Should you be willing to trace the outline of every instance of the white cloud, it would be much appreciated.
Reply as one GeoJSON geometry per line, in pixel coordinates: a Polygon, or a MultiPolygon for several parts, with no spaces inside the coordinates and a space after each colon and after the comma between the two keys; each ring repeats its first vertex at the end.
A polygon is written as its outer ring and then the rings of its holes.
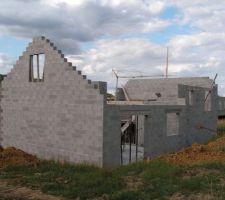
{"type": "Polygon", "coordinates": [[[43,4],[47,4],[53,6],[59,6],[63,4],[68,4],[70,6],[79,6],[83,4],[85,2],[89,2],[87,1],[92,2],[96,2],[93,0],[51,0],[45,1],[47,0],[41,0],[43,4]]]}
{"type": "Polygon", "coordinates": [[[0,30],[1,34],[20,37],[31,38],[38,35],[44,35],[56,41],[66,52],[75,53],[79,52],[79,46],[81,42],[95,41],[101,37],[108,36],[119,36],[128,34],[160,31],[166,28],[170,24],[160,19],[159,15],[165,6],[161,1],[145,3],[144,1],[134,0],[127,1],[123,0],[118,1],[118,0],[109,1],[101,0],[80,0],[76,1],[68,0],[53,0],[47,1],[41,0],[33,1],[31,0],[27,1],[23,0],[19,1],[15,0],[0,1],[0,30]],[[148,8],[152,6],[152,10],[148,8]]]}
{"type": "MultiPolygon", "coordinates": [[[[110,90],[114,87],[115,78],[111,72],[112,68],[117,69],[121,75],[147,75],[163,75],[165,70],[166,50],[165,46],[157,45],[150,42],[144,39],[123,39],[119,40],[102,40],[96,43],[96,48],[94,48],[77,56],[69,56],[69,59],[86,73],[92,78],[108,81],[110,90]]],[[[225,77],[224,65],[225,61],[225,34],[199,33],[194,35],[187,35],[174,37],[168,44],[169,48],[169,74],[174,76],[209,76],[212,78],[217,73],[219,73],[218,82],[222,84],[225,77]]],[[[220,94],[225,94],[222,86],[219,88],[220,94]]]]}
{"type": "Polygon", "coordinates": [[[156,15],[157,15],[163,11],[166,6],[164,5],[166,5],[165,2],[161,1],[156,1],[152,2],[148,4],[148,9],[149,7],[150,12],[156,15]]]}
{"type": "Polygon", "coordinates": [[[145,25],[143,29],[143,32],[155,32],[159,31],[159,32],[164,30],[164,29],[170,25],[171,25],[171,22],[167,21],[163,21],[155,19],[156,20],[154,20],[151,22],[149,22],[145,23],[145,25]]]}
{"type": "MultiPolygon", "coordinates": [[[[96,43],[96,48],[90,50],[78,56],[68,56],[69,60],[73,61],[73,64],[78,66],[78,68],[82,68],[83,72],[87,74],[92,79],[98,80],[96,79],[107,81],[109,85],[110,90],[112,90],[114,86],[115,78],[112,72],[112,69],[116,69],[120,75],[126,75],[130,76],[137,75],[158,75],[163,76],[165,65],[166,49],[162,46],[151,43],[147,40],[143,39],[121,39],[119,40],[101,40],[96,43]]],[[[119,83],[125,83],[122,79],[119,83]]]]}
{"type": "Polygon", "coordinates": [[[6,74],[10,71],[12,67],[15,62],[15,59],[4,54],[0,53],[0,73],[2,74],[6,74]]]}
{"type": "Polygon", "coordinates": [[[179,11],[180,15],[178,19],[179,23],[184,24],[186,24],[199,29],[202,31],[213,32],[219,32],[223,31],[225,24],[225,1],[223,0],[218,0],[214,1],[210,0],[194,0],[196,1],[185,0],[179,1],[181,0],[173,0],[170,2],[173,2],[177,7],[179,11]]]}

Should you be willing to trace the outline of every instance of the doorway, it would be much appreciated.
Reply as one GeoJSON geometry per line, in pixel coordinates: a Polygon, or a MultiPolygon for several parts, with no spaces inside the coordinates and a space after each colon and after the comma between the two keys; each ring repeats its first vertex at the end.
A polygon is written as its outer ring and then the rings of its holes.
{"type": "Polygon", "coordinates": [[[144,124],[145,116],[143,115],[131,115],[123,118],[121,122],[121,165],[125,165],[140,161],[144,159],[144,124]]]}

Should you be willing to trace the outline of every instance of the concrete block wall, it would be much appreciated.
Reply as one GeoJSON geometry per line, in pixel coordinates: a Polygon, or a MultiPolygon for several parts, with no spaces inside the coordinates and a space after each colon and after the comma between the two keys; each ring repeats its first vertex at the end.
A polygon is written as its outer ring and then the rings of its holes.
{"type": "Polygon", "coordinates": [[[156,107],[152,107],[151,112],[152,114],[146,116],[145,118],[145,122],[144,145],[144,156],[146,159],[149,158],[153,158],[153,157],[172,152],[174,152],[182,148],[187,146],[186,118],[185,115],[186,114],[184,106],[158,106],[156,107]],[[168,111],[170,113],[175,113],[179,112],[179,133],[176,135],[172,135],[168,136],[167,133],[167,115],[168,111]]]}
{"type": "Polygon", "coordinates": [[[216,122],[217,118],[215,114],[206,113],[198,111],[196,112],[192,112],[194,108],[192,109],[187,108],[187,106],[164,106],[156,107],[152,106],[150,110],[152,114],[148,115],[145,119],[145,123],[144,128],[145,126],[144,139],[144,158],[151,158],[167,153],[174,152],[181,149],[189,146],[195,143],[204,143],[208,141],[212,136],[216,134],[215,132],[212,132],[206,129],[199,129],[198,126],[200,124],[205,127],[216,131],[216,122]],[[169,113],[179,113],[179,131],[177,135],[170,134],[170,137],[167,133],[167,123],[166,114],[169,113]]]}
{"type": "Polygon", "coordinates": [[[217,109],[218,105],[218,101],[217,86],[213,87],[210,93],[211,102],[211,111],[207,111],[206,112],[204,103],[205,97],[205,92],[210,90],[207,88],[180,85],[179,88],[179,96],[185,98],[187,103],[187,121],[188,129],[187,127],[189,145],[193,143],[194,142],[198,143],[202,143],[207,142],[211,136],[217,133],[208,130],[206,129],[210,129],[216,131],[217,127],[217,121],[218,111],[217,109]],[[189,91],[193,92],[193,102],[190,106],[190,102],[189,91]],[[205,128],[200,128],[198,127],[202,126],[205,128]]]}
{"type": "Polygon", "coordinates": [[[121,146],[121,124],[120,111],[118,106],[112,105],[106,105],[104,108],[104,126],[103,145],[103,165],[106,166],[116,166],[120,165],[121,161],[120,159],[121,153],[120,144],[121,146]]]}
{"type": "MultiPolygon", "coordinates": [[[[167,153],[173,152],[189,146],[195,143],[205,143],[215,134],[217,121],[217,109],[218,103],[217,86],[214,86],[211,90],[211,85],[212,81],[206,78],[201,78],[197,80],[197,82],[188,84],[188,82],[180,84],[176,83],[176,95],[176,99],[183,99],[186,104],[178,105],[168,105],[161,102],[155,102],[155,104],[131,105],[114,105],[114,107],[118,107],[120,117],[132,115],[138,115],[144,117],[140,119],[139,128],[144,125],[143,129],[145,133],[140,132],[140,137],[144,134],[144,158],[152,158],[167,153]],[[211,107],[210,111],[205,110],[204,99],[205,101],[205,95],[207,91],[210,91],[211,107]],[[179,114],[173,120],[169,121],[167,118],[168,113],[173,115],[179,114]],[[190,91],[192,91],[193,96],[190,100],[190,91]],[[171,132],[168,134],[168,127],[171,127],[171,132]],[[177,127],[179,131],[176,131],[177,127]],[[178,122],[175,120],[178,119],[178,122]]],[[[116,137],[112,139],[112,135],[119,135],[120,130],[117,130],[119,117],[113,117],[110,123],[114,125],[109,128],[112,132],[110,140],[117,140],[116,137]]],[[[119,144],[109,147],[113,155],[119,155],[117,154],[119,144]]],[[[188,80],[196,80],[196,78],[188,80]]],[[[141,137],[139,141],[141,142],[141,137]]]]}
{"type": "MultiPolygon", "coordinates": [[[[143,135],[140,132],[140,136],[143,136],[144,158],[152,158],[156,156],[175,151],[187,146],[187,142],[188,138],[186,130],[187,130],[186,121],[186,106],[179,106],[163,105],[165,106],[157,105],[112,105],[114,111],[116,109],[120,116],[129,115],[137,115],[142,118],[140,118],[140,123],[138,128],[141,128],[142,124],[144,124],[143,135]],[[166,130],[167,125],[166,114],[169,112],[180,112],[179,127],[179,134],[177,135],[167,136],[167,128],[166,130]]],[[[120,144],[115,142],[120,135],[120,129],[117,128],[121,126],[118,122],[119,118],[116,116],[111,118],[110,124],[112,125],[111,127],[106,129],[112,131],[110,135],[111,139],[110,140],[114,141],[114,145],[109,147],[109,148],[106,152],[110,150],[111,154],[110,158],[118,159],[120,154],[118,153],[120,144]]]]}
{"type": "Polygon", "coordinates": [[[179,85],[178,96],[183,99],[188,103],[185,105],[132,105],[128,106],[124,105],[120,105],[120,116],[131,114],[143,116],[142,123],[138,124],[140,129],[144,120],[144,158],[151,158],[167,153],[173,152],[178,150],[189,146],[194,143],[204,143],[208,141],[212,136],[217,133],[208,130],[216,130],[217,118],[217,108],[218,102],[217,89],[216,85],[211,91],[211,103],[212,111],[204,111],[204,105],[205,91],[209,90],[208,88],[196,87],[195,86],[179,85]],[[167,114],[170,113],[178,114],[179,125],[175,120],[170,122],[170,127],[178,127],[178,132],[168,134],[168,124],[167,114]],[[193,101],[192,105],[189,105],[189,91],[193,91],[193,101]],[[206,128],[200,128],[200,126],[204,127],[206,128]]]}
{"type": "Polygon", "coordinates": [[[4,147],[13,146],[44,159],[63,160],[76,163],[85,162],[103,166],[103,119],[105,99],[105,95],[100,93],[100,90],[97,88],[70,63],[65,59],[63,54],[48,40],[43,37],[33,39],[14,67],[2,83],[2,93],[3,97],[1,101],[2,113],[2,139],[1,143],[4,147]],[[44,53],[45,55],[44,82],[29,82],[29,71],[30,55],[44,53]]]}
{"type": "Polygon", "coordinates": [[[1,104],[2,94],[1,81],[0,84],[0,146],[2,142],[2,109],[1,104]]]}
{"type": "Polygon", "coordinates": [[[217,106],[218,102],[217,93],[217,87],[214,87],[211,92],[212,111],[204,111],[204,102],[205,92],[209,88],[204,88],[191,86],[179,85],[179,97],[185,99],[188,105],[182,106],[163,106],[153,107],[150,109],[152,114],[147,117],[145,121],[145,127],[144,146],[145,158],[150,157],[150,158],[167,153],[176,151],[183,148],[187,147],[195,143],[204,143],[208,141],[216,133],[207,129],[216,131],[217,119],[217,106]],[[167,124],[166,113],[175,113],[177,112],[179,113],[179,134],[175,135],[167,136],[167,124]],[[193,105],[189,105],[189,91],[194,91],[193,101],[193,105]],[[206,128],[198,128],[201,126],[206,128]]]}
{"type": "Polygon", "coordinates": [[[220,111],[224,111],[225,109],[225,97],[219,97],[219,98],[218,102],[219,100],[218,107],[219,112],[220,111]]]}
{"type": "Polygon", "coordinates": [[[225,114],[225,97],[220,97],[219,95],[218,106],[218,117],[220,118],[224,118],[225,114]]]}
{"type": "Polygon", "coordinates": [[[158,102],[162,102],[165,104],[163,105],[170,104],[179,104],[180,100],[178,97],[178,85],[181,84],[185,85],[202,87],[207,88],[211,88],[213,81],[207,77],[192,77],[190,78],[172,78],[164,79],[166,78],[156,79],[132,79],[127,82],[125,86],[125,88],[131,100],[155,100],[158,102]],[[156,93],[160,93],[161,97],[157,97],[156,93]]]}

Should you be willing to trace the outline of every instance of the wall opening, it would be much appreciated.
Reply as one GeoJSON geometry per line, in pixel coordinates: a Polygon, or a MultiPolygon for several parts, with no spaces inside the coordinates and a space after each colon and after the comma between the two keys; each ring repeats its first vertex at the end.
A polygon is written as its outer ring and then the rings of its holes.
{"type": "Polygon", "coordinates": [[[29,81],[32,82],[43,82],[44,80],[44,75],[45,59],[45,54],[33,54],[35,55],[31,55],[30,58],[29,76],[29,81]]]}
{"type": "Polygon", "coordinates": [[[166,115],[166,130],[167,136],[170,136],[179,135],[179,125],[180,113],[178,112],[167,112],[166,115]]]}
{"type": "Polygon", "coordinates": [[[144,115],[130,115],[132,116],[128,116],[121,121],[121,165],[124,165],[143,160],[144,156],[144,115]]]}

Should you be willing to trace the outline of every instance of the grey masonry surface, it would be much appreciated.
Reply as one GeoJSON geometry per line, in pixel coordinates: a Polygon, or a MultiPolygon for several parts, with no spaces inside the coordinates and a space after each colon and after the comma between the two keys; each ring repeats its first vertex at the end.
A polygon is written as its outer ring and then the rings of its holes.
{"type": "Polygon", "coordinates": [[[218,105],[218,115],[221,116],[225,116],[225,97],[219,97],[218,102],[219,100],[218,105]]]}
{"type": "MultiPolygon", "coordinates": [[[[144,150],[145,158],[147,157],[151,158],[162,154],[175,151],[188,146],[194,143],[206,143],[212,136],[216,134],[216,128],[218,112],[217,106],[218,102],[217,85],[214,85],[212,80],[206,77],[202,78],[199,77],[195,78],[182,78],[160,79],[146,79],[129,80],[125,87],[126,92],[130,99],[143,101],[143,106],[139,106],[141,111],[141,107],[143,107],[141,112],[134,111],[135,105],[129,106],[127,113],[143,116],[143,110],[149,112],[143,123],[142,117],[138,127],[144,130],[139,132],[140,144],[144,142],[144,150]],[[167,113],[179,113],[179,126],[178,135],[167,136],[168,129],[167,118],[166,119],[167,113]],[[210,111],[205,111],[205,94],[209,92],[209,104],[212,106],[210,111]],[[147,101],[156,93],[162,93],[160,98],[155,97],[155,101],[147,101]],[[190,102],[190,90],[192,93],[192,102],[190,102]]],[[[177,126],[176,121],[174,121],[170,126],[172,127],[177,126]]],[[[123,112],[120,116],[124,116],[123,112]]]]}
{"type": "MultiPolygon", "coordinates": [[[[119,105],[121,114],[145,116],[143,127],[144,132],[139,132],[139,134],[145,134],[138,137],[140,138],[144,137],[143,144],[144,142],[144,158],[152,158],[156,156],[171,152],[173,152],[182,148],[187,147],[194,143],[204,143],[208,141],[212,136],[216,134],[217,114],[217,109],[210,111],[204,111],[204,105],[205,89],[198,87],[179,85],[179,96],[183,98],[187,103],[187,105],[126,105],[120,106],[119,105]],[[168,113],[179,113],[179,127],[178,134],[169,136],[167,134],[167,123],[166,114],[168,113]],[[188,93],[189,89],[194,91],[194,101],[192,106],[188,106],[188,99],[189,101],[188,93]],[[201,126],[202,128],[198,128],[201,126]]],[[[217,87],[214,87],[211,92],[212,96],[212,107],[215,108],[217,107],[217,87]]],[[[138,125],[141,127],[141,124],[138,125]]]]}
{"type": "Polygon", "coordinates": [[[1,104],[2,94],[1,81],[0,84],[0,146],[2,143],[2,126],[3,122],[2,113],[2,110],[3,112],[1,104]]]}
{"type": "Polygon", "coordinates": [[[178,100],[178,86],[179,84],[192,86],[196,86],[206,88],[210,88],[213,82],[213,80],[212,80],[207,77],[193,77],[189,78],[173,78],[161,79],[132,79],[127,82],[125,86],[125,90],[127,91],[128,95],[131,100],[156,100],[165,103],[165,104],[171,102],[175,104],[178,100]],[[158,97],[157,97],[156,93],[158,93],[162,96],[158,97]]]}

